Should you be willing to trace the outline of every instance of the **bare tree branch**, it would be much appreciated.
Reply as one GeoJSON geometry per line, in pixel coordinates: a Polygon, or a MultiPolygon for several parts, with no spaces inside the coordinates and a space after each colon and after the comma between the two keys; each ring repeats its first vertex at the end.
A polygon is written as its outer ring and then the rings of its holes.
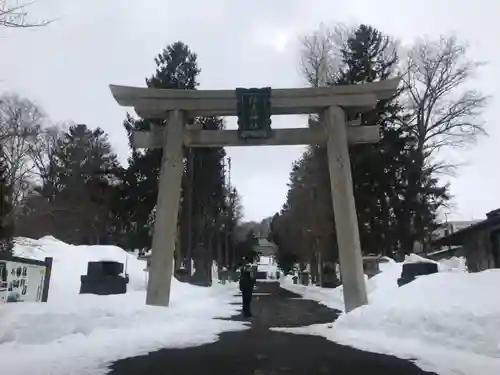
{"type": "Polygon", "coordinates": [[[478,135],[486,134],[481,116],[489,99],[480,92],[466,87],[479,67],[484,64],[469,59],[467,55],[469,47],[453,36],[442,37],[438,40],[419,40],[409,52],[404,79],[407,97],[409,129],[416,137],[425,162],[438,150],[448,147],[461,147],[474,142],[478,135]]]}
{"type": "Polygon", "coordinates": [[[27,3],[15,5],[8,5],[6,0],[0,0],[0,27],[29,28],[45,26],[54,21],[50,20],[40,21],[36,22],[28,21],[27,17],[28,13],[26,8],[34,4],[34,1],[27,3]]]}
{"type": "Polygon", "coordinates": [[[41,181],[42,185],[51,185],[53,178],[51,175],[51,168],[53,165],[55,152],[56,152],[58,145],[64,134],[64,133],[73,124],[64,122],[59,124],[51,125],[42,129],[34,141],[30,146],[29,153],[30,158],[35,167],[35,171],[34,172],[41,181]]]}
{"type": "Polygon", "coordinates": [[[319,87],[324,86],[334,81],[340,69],[341,60],[340,51],[348,36],[350,31],[345,25],[339,24],[331,28],[326,27],[322,23],[319,28],[311,35],[302,37],[300,41],[301,46],[300,51],[300,73],[303,75],[311,87],[319,87]]]}
{"type": "Polygon", "coordinates": [[[3,150],[3,155],[7,170],[5,172],[7,182],[12,190],[12,197],[13,207],[23,200],[24,196],[28,193],[33,182],[34,171],[36,167],[31,161],[30,156],[30,151],[33,144],[36,140],[42,128],[45,117],[44,113],[32,102],[16,95],[5,95],[0,98],[0,144],[3,150]]]}

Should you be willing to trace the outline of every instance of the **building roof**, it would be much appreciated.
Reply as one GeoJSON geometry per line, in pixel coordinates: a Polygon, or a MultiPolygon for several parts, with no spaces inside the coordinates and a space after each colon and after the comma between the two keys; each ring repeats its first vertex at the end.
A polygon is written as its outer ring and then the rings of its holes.
{"type": "Polygon", "coordinates": [[[500,225],[500,209],[496,209],[486,214],[487,218],[474,224],[465,227],[447,236],[439,238],[433,242],[433,246],[440,247],[438,246],[457,245],[462,245],[466,237],[476,232],[493,228],[500,225]]]}
{"type": "Polygon", "coordinates": [[[460,246],[450,246],[448,249],[448,247],[446,248],[431,252],[427,253],[426,255],[430,257],[432,256],[436,256],[444,254],[451,253],[461,250],[463,248],[460,246]]]}
{"type": "Polygon", "coordinates": [[[268,239],[264,237],[260,237],[256,240],[258,240],[258,246],[267,246],[274,247],[275,245],[268,240],[268,239]]]}
{"type": "Polygon", "coordinates": [[[263,237],[259,237],[258,240],[257,238],[258,242],[254,247],[254,251],[258,252],[259,254],[267,256],[275,254],[277,249],[275,244],[267,240],[267,238],[263,237]]]}

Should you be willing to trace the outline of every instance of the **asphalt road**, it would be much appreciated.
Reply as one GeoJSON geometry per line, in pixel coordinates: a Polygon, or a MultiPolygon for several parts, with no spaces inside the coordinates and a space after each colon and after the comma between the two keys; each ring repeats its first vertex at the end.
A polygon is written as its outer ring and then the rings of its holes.
{"type": "MultiPolygon", "coordinates": [[[[411,375],[432,374],[421,370],[409,361],[390,356],[365,352],[349,347],[336,344],[318,336],[299,335],[270,331],[269,327],[292,327],[333,322],[339,313],[312,301],[300,299],[299,296],[280,288],[278,283],[261,283],[257,285],[252,306],[253,317],[251,318],[252,328],[245,331],[223,333],[217,342],[187,349],[165,349],[145,355],[117,361],[110,368],[112,375],[259,375],[314,375],[318,374],[353,375],[411,375]]],[[[239,316],[234,316],[232,320],[249,320],[239,316]]]]}

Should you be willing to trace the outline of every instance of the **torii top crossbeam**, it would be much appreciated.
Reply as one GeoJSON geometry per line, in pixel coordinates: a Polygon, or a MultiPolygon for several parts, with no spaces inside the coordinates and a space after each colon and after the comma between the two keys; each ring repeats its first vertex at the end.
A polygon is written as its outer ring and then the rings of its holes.
{"type": "MultiPolygon", "coordinates": [[[[111,92],[116,101],[122,106],[134,107],[137,114],[144,118],[164,118],[167,112],[173,110],[186,111],[191,117],[204,116],[236,116],[237,99],[234,90],[188,90],[143,88],[124,86],[110,85],[111,92]]],[[[271,110],[274,115],[319,113],[324,109],[331,106],[360,108],[360,110],[373,108],[378,101],[391,98],[395,93],[401,78],[395,78],[371,83],[352,85],[341,85],[329,87],[311,88],[272,89],[271,97],[271,110]]]]}

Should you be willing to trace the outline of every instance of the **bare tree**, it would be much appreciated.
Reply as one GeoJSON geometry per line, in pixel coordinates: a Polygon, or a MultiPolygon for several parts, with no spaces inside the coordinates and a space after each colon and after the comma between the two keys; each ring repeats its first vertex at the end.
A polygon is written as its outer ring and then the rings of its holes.
{"type": "Polygon", "coordinates": [[[328,27],[321,23],[319,28],[310,35],[303,36],[300,40],[300,72],[310,86],[315,87],[319,87],[324,86],[334,81],[339,71],[341,58],[340,53],[341,48],[347,39],[350,31],[345,25],[339,24],[332,27],[328,27]]]}
{"type": "MultiPolygon", "coordinates": [[[[344,66],[342,50],[346,45],[349,38],[355,35],[358,25],[349,26],[344,24],[337,24],[330,27],[321,24],[312,34],[304,36],[300,38],[300,73],[311,87],[319,87],[334,84],[337,80],[341,71],[344,66]]],[[[400,46],[398,41],[392,38],[386,37],[384,41],[385,46],[380,51],[386,58],[387,62],[397,58],[400,46]]]]}
{"type": "Polygon", "coordinates": [[[6,179],[8,184],[12,190],[12,200],[14,208],[23,199],[33,182],[34,172],[36,167],[30,157],[32,148],[40,134],[45,117],[44,113],[34,103],[27,99],[14,95],[5,95],[0,98],[0,144],[3,150],[6,167],[6,179]]]}
{"type": "Polygon", "coordinates": [[[45,26],[52,22],[47,20],[45,21],[40,21],[36,22],[28,20],[27,16],[28,14],[26,9],[35,2],[31,2],[25,3],[17,1],[15,5],[12,5],[12,1],[6,0],[0,0],[0,27],[12,27],[23,28],[38,27],[45,26]]]}
{"type": "Polygon", "coordinates": [[[51,125],[40,129],[30,146],[28,155],[34,167],[33,173],[39,181],[41,185],[47,188],[55,186],[55,179],[53,167],[54,165],[54,157],[57,151],[59,143],[64,136],[65,132],[74,123],[68,122],[62,122],[62,123],[51,125]]]}
{"type": "Polygon", "coordinates": [[[404,79],[408,102],[409,116],[407,121],[409,130],[416,136],[422,165],[426,164],[436,170],[449,169],[453,166],[449,163],[429,165],[430,159],[438,150],[448,147],[460,147],[474,142],[478,135],[486,134],[481,116],[488,99],[479,91],[468,86],[475,73],[482,64],[468,58],[468,45],[460,41],[453,36],[442,36],[437,40],[423,39],[418,41],[409,52],[404,79]]]}

